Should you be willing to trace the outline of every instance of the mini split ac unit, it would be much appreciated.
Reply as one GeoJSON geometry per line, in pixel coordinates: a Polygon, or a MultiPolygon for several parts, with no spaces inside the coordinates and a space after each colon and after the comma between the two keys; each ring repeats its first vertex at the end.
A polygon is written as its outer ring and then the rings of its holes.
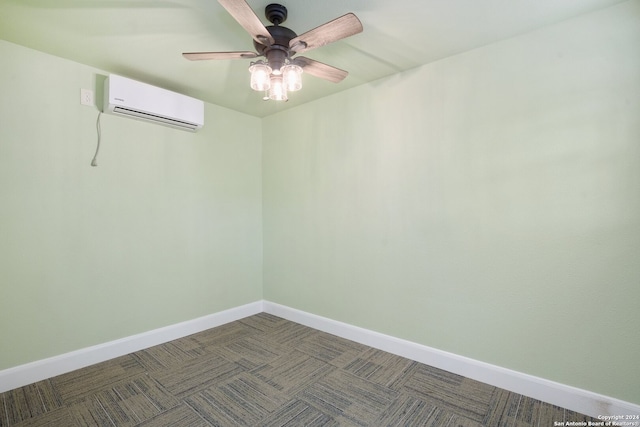
{"type": "Polygon", "coordinates": [[[196,131],[204,125],[204,103],[197,99],[116,75],[109,75],[104,84],[104,107],[103,112],[154,122],[189,131],[196,131]]]}

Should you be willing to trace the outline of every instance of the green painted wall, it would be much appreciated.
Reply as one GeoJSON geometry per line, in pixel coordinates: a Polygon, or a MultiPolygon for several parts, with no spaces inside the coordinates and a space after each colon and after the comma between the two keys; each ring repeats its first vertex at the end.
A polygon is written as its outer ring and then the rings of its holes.
{"type": "Polygon", "coordinates": [[[79,105],[79,89],[100,86],[103,71],[0,41],[0,312],[0,370],[252,302],[265,299],[480,360],[638,403],[640,340],[640,88],[640,2],[634,1],[406,72],[262,120],[206,104],[206,128],[195,134],[103,114],[103,140],[98,169],[88,166],[95,149],[97,109],[79,105]]]}
{"type": "Polygon", "coordinates": [[[267,300],[519,371],[640,404],[640,183],[640,2],[635,1],[446,59],[263,119],[264,296],[267,300]]]}
{"type": "Polygon", "coordinates": [[[80,88],[94,88],[102,82],[105,73],[79,64],[0,41],[0,94],[0,357],[0,369],[6,368],[202,316],[262,299],[261,160],[261,120],[207,104],[204,130],[195,134],[120,117],[102,115],[102,145],[96,169],[89,166],[96,147],[96,108],[79,105],[80,88]]]}

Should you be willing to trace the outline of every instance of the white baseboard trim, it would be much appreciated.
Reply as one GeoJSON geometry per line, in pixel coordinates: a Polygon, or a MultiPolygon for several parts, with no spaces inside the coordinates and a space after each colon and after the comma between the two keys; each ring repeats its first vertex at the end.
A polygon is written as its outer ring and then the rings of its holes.
{"type": "Polygon", "coordinates": [[[263,301],[263,310],[267,313],[347,339],[401,356],[463,376],[593,417],[619,415],[640,415],[640,405],[635,404],[515,371],[394,337],[319,316],[268,301],[263,301]]]}
{"type": "Polygon", "coordinates": [[[0,393],[111,359],[199,332],[256,314],[264,312],[351,340],[501,388],[546,402],[594,417],[618,415],[640,415],[640,405],[635,404],[490,364],[330,319],[268,301],[258,301],[209,315],[150,331],[0,371],[0,393]]]}
{"type": "Polygon", "coordinates": [[[253,315],[263,312],[263,301],[258,301],[209,315],[142,333],[48,358],[0,371],[0,392],[3,392],[62,374],[160,344],[253,315]]]}

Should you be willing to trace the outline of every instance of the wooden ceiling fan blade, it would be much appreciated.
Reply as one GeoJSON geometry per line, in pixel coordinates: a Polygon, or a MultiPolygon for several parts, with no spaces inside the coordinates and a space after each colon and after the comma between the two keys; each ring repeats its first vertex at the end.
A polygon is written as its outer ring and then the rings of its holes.
{"type": "Polygon", "coordinates": [[[242,59],[248,59],[257,57],[259,55],[257,53],[249,51],[236,51],[234,52],[190,52],[182,54],[185,58],[192,61],[201,60],[219,60],[242,59]]]}
{"type": "Polygon", "coordinates": [[[269,46],[274,43],[274,39],[258,17],[245,0],[217,0],[251,36],[258,43],[269,46]]]}
{"type": "Polygon", "coordinates": [[[349,13],[342,16],[313,29],[291,40],[289,45],[291,50],[297,53],[301,53],[309,50],[314,49],[359,33],[363,31],[363,27],[359,19],[353,13],[349,13]]]}
{"type": "Polygon", "coordinates": [[[332,66],[304,57],[298,57],[293,60],[293,62],[303,68],[304,72],[316,77],[330,81],[334,83],[338,83],[348,76],[348,72],[332,66]]]}

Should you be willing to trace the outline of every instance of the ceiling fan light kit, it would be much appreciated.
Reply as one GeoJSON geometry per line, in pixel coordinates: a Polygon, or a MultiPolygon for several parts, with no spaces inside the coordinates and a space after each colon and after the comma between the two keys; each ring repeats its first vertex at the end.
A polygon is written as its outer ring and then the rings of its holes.
{"type": "Polygon", "coordinates": [[[202,52],[182,53],[187,60],[232,59],[242,59],[262,57],[266,59],[252,62],[248,68],[251,75],[250,86],[255,91],[264,92],[264,100],[288,101],[288,93],[302,89],[302,72],[336,83],[345,79],[349,72],[305,57],[295,55],[342,39],[363,31],[362,24],[354,14],[349,13],[322,25],[299,36],[292,30],[281,25],[287,18],[288,13],[285,6],[278,4],[269,4],[265,9],[265,16],[273,25],[265,27],[245,0],[217,0],[252,37],[256,52],[247,51],[227,52],[202,52]]]}
{"type": "Polygon", "coordinates": [[[262,60],[256,62],[252,62],[249,68],[251,75],[250,85],[253,90],[267,93],[263,100],[274,100],[285,101],[289,99],[287,93],[302,89],[302,67],[292,63],[285,65],[279,70],[274,70],[262,60]]]}

